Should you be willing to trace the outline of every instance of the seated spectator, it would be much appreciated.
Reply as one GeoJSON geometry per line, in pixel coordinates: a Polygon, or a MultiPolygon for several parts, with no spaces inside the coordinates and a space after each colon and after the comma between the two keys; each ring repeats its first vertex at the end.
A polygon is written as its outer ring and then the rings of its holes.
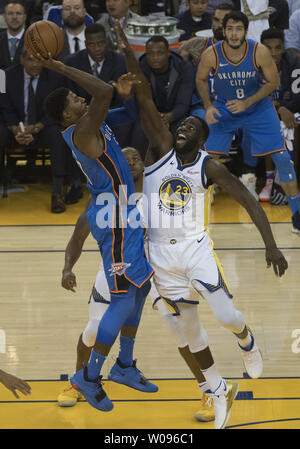
{"type": "MultiPolygon", "coordinates": [[[[32,22],[44,18],[47,20],[52,20],[60,26],[62,26],[62,7],[61,9],[62,0],[53,0],[46,2],[43,0],[27,0],[27,3],[34,3],[31,9],[32,13],[32,22]],[[49,10],[50,7],[56,7],[59,6],[55,12],[55,20],[54,17],[54,8],[52,9],[51,14],[49,10]]],[[[106,12],[105,4],[103,0],[100,1],[96,0],[84,0],[84,5],[87,12],[85,19],[85,24],[87,25],[95,21],[99,20],[101,16],[106,12]]]]}
{"type": "MultiPolygon", "coordinates": [[[[68,65],[89,73],[93,74],[106,82],[117,81],[122,74],[127,73],[126,64],[124,56],[112,50],[109,50],[105,29],[100,23],[89,24],[85,29],[85,44],[86,48],[74,54],[67,56],[64,62],[68,65]]],[[[127,146],[130,132],[130,128],[121,126],[112,128],[122,144],[121,146],[127,146]]],[[[68,79],[67,86],[78,95],[86,99],[88,104],[92,97],[80,86],[68,79]]],[[[110,108],[116,108],[123,105],[123,100],[115,92],[111,104],[110,108]]]]}
{"type": "Polygon", "coordinates": [[[195,32],[202,30],[211,29],[211,15],[206,12],[207,6],[207,0],[188,0],[189,9],[182,13],[178,17],[178,21],[177,28],[184,31],[180,38],[181,41],[187,40],[195,36],[195,32]]]}
{"type": "Polygon", "coordinates": [[[20,61],[20,55],[23,47],[26,16],[24,5],[19,0],[13,0],[6,4],[3,17],[8,28],[0,33],[0,69],[4,69],[12,65],[17,65],[20,61]]]}
{"type": "Polygon", "coordinates": [[[123,29],[126,29],[128,21],[131,19],[138,18],[139,16],[131,11],[130,8],[131,0],[106,0],[106,8],[108,15],[103,16],[98,22],[104,26],[108,40],[108,44],[110,49],[115,50],[119,50],[119,45],[115,27],[115,19],[119,20],[120,24],[123,29]]]}
{"type": "Polygon", "coordinates": [[[285,30],[285,48],[288,49],[292,49],[299,57],[300,55],[300,9],[295,11],[292,15],[289,20],[289,28],[285,30]]]}
{"type": "MultiPolygon", "coordinates": [[[[48,20],[53,22],[55,23],[60,27],[65,28],[65,24],[63,20],[63,4],[61,5],[55,5],[49,6],[49,7],[46,11],[43,17],[44,20],[48,20]]],[[[85,10],[84,21],[85,25],[87,25],[94,22],[94,21],[93,17],[88,14],[85,8],[84,4],[86,3],[82,2],[85,10]]],[[[76,7],[74,6],[75,11],[76,11],[76,7]]],[[[67,8],[68,11],[68,5],[66,8],[67,8]]],[[[79,10],[79,6],[77,9],[79,10]]]]}
{"type": "Polygon", "coordinates": [[[150,83],[155,104],[163,119],[172,132],[176,129],[180,121],[187,116],[191,102],[193,91],[194,71],[191,63],[183,60],[178,54],[169,51],[169,45],[167,40],[162,36],[153,36],[146,42],[146,53],[140,57],[140,66],[150,83]]]}
{"type": "Polygon", "coordinates": [[[43,107],[44,98],[51,92],[62,85],[62,78],[54,72],[45,68],[24,49],[21,55],[21,64],[6,69],[6,93],[1,96],[1,101],[5,123],[9,130],[8,140],[1,139],[0,145],[3,151],[9,144],[12,148],[17,145],[23,146],[26,150],[29,165],[34,163],[35,154],[38,147],[49,148],[51,153],[52,185],[51,210],[54,213],[64,212],[66,208],[62,196],[62,191],[65,177],[69,175],[71,179],[71,188],[65,199],[67,204],[76,203],[82,195],[81,184],[81,172],[74,162],[69,149],[65,144],[60,132],[60,128],[56,125],[51,124],[46,117],[43,107]],[[24,130],[19,123],[24,122],[24,130]]]}
{"type": "MultiPolygon", "coordinates": [[[[150,83],[154,102],[163,120],[173,133],[178,125],[188,114],[193,93],[194,87],[194,70],[191,63],[184,60],[181,56],[174,52],[169,52],[169,42],[162,36],[152,36],[146,43],[146,52],[140,57],[140,65],[143,72],[150,83]]],[[[144,158],[148,144],[139,122],[134,129],[131,145],[139,149],[142,158],[144,158]]]]}
{"type": "Polygon", "coordinates": [[[58,60],[62,60],[68,55],[74,53],[81,50],[85,48],[85,20],[86,12],[83,0],[63,0],[62,7],[62,18],[64,30],[64,43],[63,48],[61,52],[58,56],[58,60]]]}

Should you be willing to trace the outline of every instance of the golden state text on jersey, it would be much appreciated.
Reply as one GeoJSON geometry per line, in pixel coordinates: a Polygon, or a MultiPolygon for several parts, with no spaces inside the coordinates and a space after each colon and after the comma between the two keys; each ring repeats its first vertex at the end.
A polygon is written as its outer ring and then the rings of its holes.
{"type": "Polygon", "coordinates": [[[192,184],[190,179],[181,173],[173,174],[162,179],[162,183],[159,189],[159,194],[160,202],[159,207],[162,212],[170,215],[181,214],[190,209],[188,205],[190,201],[192,194],[192,184]]]}
{"type": "Polygon", "coordinates": [[[144,204],[144,213],[145,221],[148,231],[148,236],[150,240],[180,239],[197,237],[205,230],[209,220],[210,199],[211,187],[207,186],[207,180],[205,174],[205,165],[210,156],[204,150],[199,150],[193,162],[188,164],[182,164],[176,154],[175,150],[172,150],[156,163],[145,169],[144,193],[147,200],[144,204]]]}

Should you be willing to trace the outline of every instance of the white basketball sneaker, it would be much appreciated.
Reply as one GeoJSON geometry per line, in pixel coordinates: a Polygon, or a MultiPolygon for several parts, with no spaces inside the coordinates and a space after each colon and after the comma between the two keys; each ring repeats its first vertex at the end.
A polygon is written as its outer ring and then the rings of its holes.
{"type": "Polygon", "coordinates": [[[254,340],[254,338],[251,332],[249,331],[251,333],[252,341],[252,345],[251,343],[250,349],[247,350],[244,348],[238,343],[242,353],[243,362],[246,370],[248,374],[251,378],[258,378],[261,376],[263,369],[263,362],[261,354],[259,349],[254,340]]]}
{"type": "Polygon", "coordinates": [[[243,174],[239,179],[254,197],[258,202],[258,200],[259,198],[257,193],[256,192],[256,177],[253,173],[249,173],[247,174],[243,174]]]}
{"type": "Polygon", "coordinates": [[[206,392],[207,397],[213,401],[215,416],[215,420],[214,429],[224,429],[229,420],[231,409],[234,400],[237,395],[239,388],[238,382],[230,381],[227,386],[224,379],[222,379],[222,383],[218,389],[213,393],[206,392]]]}

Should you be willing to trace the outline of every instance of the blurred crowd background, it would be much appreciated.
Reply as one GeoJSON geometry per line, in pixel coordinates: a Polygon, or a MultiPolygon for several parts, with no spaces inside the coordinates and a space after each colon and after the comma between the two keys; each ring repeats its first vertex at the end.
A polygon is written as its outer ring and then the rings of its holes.
{"type": "MultiPolygon", "coordinates": [[[[300,0],[78,0],[49,1],[37,0],[11,1],[0,0],[0,69],[4,70],[6,75],[5,90],[2,79],[0,86],[0,147],[0,196],[7,196],[12,186],[20,183],[51,182],[51,212],[56,213],[64,212],[68,204],[76,203],[83,195],[84,178],[63,141],[59,127],[48,121],[43,109],[43,100],[54,88],[65,85],[89,102],[91,98],[81,87],[44,68],[28,54],[24,46],[24,32],[33,23],[40,20],[50,20],[62,27],[64,34],[64,46],[57,58],[67,64],[95,75],[107,82],[116,81],[126,70],[125,59],[119,49],[115,28],[115,19],[119,20],[139,61],[140,65],[152,88],[153,99],[162,118],[172,132],[183,119],[192,114],[205,118],[205,112],[195,84],[195,75],[202,53],[212,40],[216,42],[223,39],[222,20],[227,13],[234,9],[243,11],[249,19],[248,37],[264,44],[269,47],[281,77],[281,85],[272,96],[299,180],[300,57],[300,0]],[[20,121],[24,124],[26,132],[22,132],[20,121]]],[[[244,159],[238,134],[233,141],[229,157],[223,161],[233,173],[241,178],[245,185],[263,201],[270,201],[275,205],[287,204],[283,194],[272,195],[272,188],[275,177],[272,162],[267,158],[261,158],[258,163],[244,159]]],[[[147,140],[138,121],[131,121],[128,117],[128,122],[118,122],[111,125],[121,147],[136,147],[144,159],[147,148],[147,140]]],[[[115,94],[112,100],[111,109],[123,108],[124,101],[115,94]]]]}

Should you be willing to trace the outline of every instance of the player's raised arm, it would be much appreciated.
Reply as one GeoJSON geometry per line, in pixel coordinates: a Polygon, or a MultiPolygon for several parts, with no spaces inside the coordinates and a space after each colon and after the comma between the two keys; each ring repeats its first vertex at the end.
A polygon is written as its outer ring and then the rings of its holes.
{"type": "MultiPolygon", "coordinates": [[[[34,56],[39,59],[43,66],[60,74],[72,80],[78,84],[93,97],[88,108],[77,123],[76,130],[74,134],[74,141],[77,147],[81,152],[89,157],[99,157],[103,149],[104,145],[99,133],[99,128],[105,119],[108,112],[113,92],[113,86],[88,73],[66,65],[59,61],[52,59],[49,53],[49,59],[44,58],[39,54],[34,56]]],[[[68,99],[73,101],[73,98],[68,99]]]]}
{"type": "Polygon", "coordinates": [[[259,231],[265,244],[266,250],[266,259],[268,268],[272,264],[276,275],[282,276],[288,267],[288,263],[281,252],[277,247],[269,222],[263,209],[248,190],[239,180],[239,179],[232,175],[224,165],[213,159],[209,159],[206,165],[205,170],[207,178],[213,182],[216,183],[228,193],[245,208],[259,231]]]}
{"type": "Polygon", "coordinates": [[[135,86],[135,92],[138,105],[141,122],[145,133],[149,142],[152,158],[149,158],[149,153],[146,157],[145,165],[149,165],[159,159],[169,152],[173,143],[173,139],[172,135],[168,129],[164,124],[158,111],[153,101],[151,89],[148,81],[145,77],[128,42],[127,38],[125,34],[117,21],[116,22],[116,29],[118,36],[120,47],[125,55],[128,72],[135,74],[140,83],[135,86]]]}

